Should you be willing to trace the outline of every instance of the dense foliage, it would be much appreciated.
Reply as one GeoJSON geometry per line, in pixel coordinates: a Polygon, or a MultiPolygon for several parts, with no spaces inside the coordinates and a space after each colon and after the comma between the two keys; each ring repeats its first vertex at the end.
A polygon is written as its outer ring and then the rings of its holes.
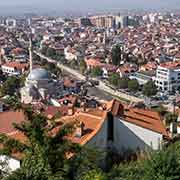
{"type": "Polygon", "coordinates": [[[58,132],[52,135],[53,129],[55,124],[49,122],[45,117],[40,114],[35,114],[31,108],[28,107],[24,109],[27,119],[27,121],[20,124],[16,124],[14,125],[17,130],[23,133],[26,138],[25,144],[14,139],[12,139],[3,134],[0,135],[0,143],[4,145],[0,150],[0,153],[4,155],[10,155],[16,153],[20,153],[22,158],[21,168],[15,171],[11,174],[3,179],[7,180],[53,180],[70,179],[74,180],[79,179],[87,173],[92,170],[98,168],[97,153],[86,149],[78,145],[73,143],[66,138],[68,134],[73,132],[73,124],[68,124],[60,128],[58,132]],[[76,156],[68,158],[69,153],[76,156]]]}
{"type": "Polygon", "coordinates": [[[134,80],[129,80],[128,83],[128,89],[131,91],[135,92],[139,90],[139,84],[137,80],[133,79],[134,80]]]}
{"type": "Polygon", "coordinates": [[[119,85],[120,78],[118,73],[112,73],[109,78],[110,85],[111,84],[115,86],[118,87],[119,85]]]}
{"type": "Polygon", "coordinates": [[[156,95],[157,91],[157,88],[154,82],[152,81],[148,81],[143,87],[143,94],[149,97],[154,96],[152,95],[156,95]]]}
{"type": "Polygon", "coordinates": [[[120,64],[122,52],[121,47],[120,45],[115,45],[112,49],[111,56],[113,66],[114,65],[119,65],[120,64]]]}
{"type": "Polygon", "coordinates": [[[91,75],[94,77],[101,76],[102,75],[102,71],[100,67],[94,67],[91,71],[91,75]]]}
{"type": "MultiPolygon", "coordinates": [[[[161,150],[154,152],[148,151],[143,156],[137,154],[135,159],[131,158],[124,160],[119,161],[113,161],[113,157],[116,157],[116,160],[118,159],[118,155],[114,156],[112,152],[104,153],[97,150],[93,150],[87,147],[82,147],[71,142],[66,138],[68,134],[73,132],[73,124],[69,124],[62,127],[53,136],[51,133],[55,126],[55,124],[48,121],[45,117],[40,114],[36,114],[30,107],[23,108],[27,121],[19,125],[14,125],[16,129],[24,134],[26,138],[26,143],[23,143],[10,138],[3,134],[0,135],[0,143],[4,145],[0,149],[0,153],[4,155],[9,155],[13,153],[19,152],[23,155],[21,167],[6,177],[4,172],[0,172],[0,177],[5,176],[3,180],[94,180],[107,180],[111,179],[116,180],[150,180],[148,179],[157,180],[180,180],[180,143],[178,142],[161,150]],[[68,158],[67,153],[72,154],[71,158],[68,158]]],[[[14,106],[13,99],[8,99],[9,105],[14,106]]],[[[0,163],[0,166],[3,166],[6,170],[6,163],[0,163]]],[[[21,107],[17,107],[17,109],[21,107]]]]}
{"type": "Polygon", "coordinates": [[[20,88],[21,83],[20,78],[19,78],[12,76],[13,77],[8,77],[6,81],[4,82],[2,87],[0,88],[0,92],[2,96],[7,95],[12,95],[10,96],[14,95],[14,93],[18,90],[16,89],[20,88]]]}

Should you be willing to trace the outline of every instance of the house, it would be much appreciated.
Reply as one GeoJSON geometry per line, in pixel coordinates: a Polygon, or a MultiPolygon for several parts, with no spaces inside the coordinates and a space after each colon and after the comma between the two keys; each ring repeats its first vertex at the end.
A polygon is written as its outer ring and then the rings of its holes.
{"type": "Polygon", "coordinates": [[[180,62],[176,61],[177,62],[169,62],[163,63],[159,65],[156,71],[156,76],[155,83],[159,90],[165,92],[173,92],[177,90],[180,90],[180,62]]]}
{"type": "Polygon", "coordinates": [[[130,75],[130,74],[135,72],[139,69],[137,69],[137,65],[133,64],[126,63],[126,64],[121,65],[117,70],[116,72],[119,73],[120,77],[126,77],[130,75]]]}
{"type": "Polygon", "coordinates": [[[149,81],[154,80],[155,76],[155,71],[141,71],[133,73],[128,77],[131,79],[136,79],[140,85],[144,85],[145,84],[149,81]]]}
{"type": "MultiPolygon", "coordinates": [[[[99,149],[106,149],[107,145],[107,122],[106,120],[107,116],[107,112],[100,109],[87,108],[82,107],[75,111],[73,110],[73,106],[68,106],[68,109],[66,108],[62,110],[62,107],[60,108],[49,106],[44,112],[50,119],[59,112],[66,111],[68,113],[63,114],[55,120],[58,125],[53,129],[49,133],[49,135],[54,135],[66,124],[70,123],[74,123],[76,127],[74,133],[67,137],[71,142],[77,143],[81,145],[93,146],[99,149]]],[[[25,135],[13,128],[13,122],[18,124],[26,120],[24,113],[21,111],[6,111],[0,113],[0,132],[5,134],[11,138],[18,140],[23,143],[27,142],[25,135]]],[[[16,152],[14,152],[11,156],[12,157],[0,156],[0,159],[4,160],[8,157],[8,163],[12,171],[18,169],[20,166],[20,162],[23,158],[23,154],[16,152]]]]}
{"type": "Polygon", "coordinates": [[[29,63],[14,62],[9,62],[7,63],[6,63],[1,66],[3,73],[5,73],[12,76],[15,75],[19,75],[25,73],[23,72],[27,70],[29,65],[27,64],[29,63]]]}
{"type": "Polygon", "coordinates": [[[160,116],[158,113],[153,111],[134,107],[123,105],[119,102],[115,100],[114,99],[111,103],[110,109],[111,113],[112,111],[113,117],[109,123],[109,125],[114,129],[111,129],[113,136],[112,142],[113,146],[117,152],[121,153],[128,149],[135,150],[133,151],[140,150],[145,150],[150,149],[157,150],[162,147],[162,143],[163,143],[165,137],[168,137],[168,134],[160,116]]]}
{"type": "Polygon", "coordinates": [[[157,63],[155,62],[148,62],[147,64],[143,65],[138,69],[141,71],[152,71],[157,69],[157,63]]]}
{"type": "Polygon", "coordinates": [[[116,66],[109,64],[107,64],[103,63],[102,66],[103,76],[104,78],[108,78],[110,74],[113,74],[111,73],[116,72],[117,68],[116,66]]]}
{"type": "MultiPolygon", "coordinates": [[[[55,121],[57,125],[49,132],[49,136],[54,135],[65,125],[72,122],[75,126],[75,131],[71,134],[66,137],[73,142],[84,146],[88,146],[104,150],[111,148],[115,150],[119,153],[123,153],[125,150],[130,149],[134,151],[139,150],[143,151],[149,149],[157,150],[161,147],[164,140],[168,135],[168,134],[160,116],[157,112],[132,106],[124,105],[120,102],[116,100],[112,100],[112,101],[101,104],[94,107],[88,106],[87,102],[81,102],[79,107],[75,107],[71,102],[69,106],[68,104],[65,109],[61,107],[54,107],[50,106],[44,109],[44,114],[50,119],[55,116],[59,111],[61,115],[56,117],[55,121]]],[[[12,111],[0,113],[0,133],[4,133],[12,138],[19,140],[24,143],[26,142],[26,137],[22,133],[17,131],[13,128],[12,123],[22,123],[25,119],[25,115],[20,111],[16,112],[12,111]]],[[[16,153],[12,155],[12,158],[17,160],[23,158],[24,155],[16,153]]],[[[62,102],[66,103],[65,101],[62,102]]],[[[19,166],[15,167],[18,168],[19,166]]]]}
{"type": "Polygon", "coordinates": [[[88,70],[92,69],[96,67],[101,67],[102,65],[102,63],[101,63],[99,58],[90,58],[88,59],[89,58],[85,59],[86,65],[88,70]]]}
{"type": "MultiPolygon", "coordinates": [[[[7,136],[20,140],[22,140],[23,136],[18,131],[13,128],[13,123],[17,123],[18,124],[24,121],[25,119],[24,115],[22,111],[6,111],[4,112],[0,112],[0,133],[6,134],[7,136]]],[[[13,153],[11,157],[9,157],[2,155],[0,156],[0,160],[6,160],[9,168],[10,170],[10,172],[15,170],[19,168],[20,168],[20,161],[21,157],[19,153],[13,153]]]]}

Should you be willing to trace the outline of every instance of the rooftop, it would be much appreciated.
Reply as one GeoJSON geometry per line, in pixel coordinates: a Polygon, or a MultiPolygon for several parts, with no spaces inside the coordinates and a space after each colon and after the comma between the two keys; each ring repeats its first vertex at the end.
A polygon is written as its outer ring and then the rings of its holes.
{"type": "Polygon", "coordinates": [[[47,80],[51,79],[51,77],[50,73],[46,70],[42,68],[35,68],[37,69],[33,69],[28,76],[28,79],[31,80],[47,80]]]}
{"type": "Polygon", "coordinates": [[[18,123],[16,124],[23,122],[25,119],[24,113],[21,111],[9,111],[7,112],[1,112],[0,115],[0,133],[6,133],[4,134],[14,133],[12,132],[16,131],[13,127],[13,123],[18,123]]]}
{"type": "Polygon", "coordinates": [[[180,68],[180,62],[168,62],[160,64],[160,67],[171,69],[173,69],[180,68]]]}
{"type": "Polygon", "coordinates": [[[2,66],[6,67],[15,68],[19,70],[21,70],[27,68],[28,68],[29,65],[27,63],[13,62],[9,62],[2,65],[2,66]]]}
{"type": "Polygon", "coordinates": [[[128,122],[132,123],[139,126],[153,131],[164,135],[167,136],[167,134],[166,129],[158,112],[151,111],[151,110],[135,108],[126,108],[124,111],[124,120],[128,122]]]}

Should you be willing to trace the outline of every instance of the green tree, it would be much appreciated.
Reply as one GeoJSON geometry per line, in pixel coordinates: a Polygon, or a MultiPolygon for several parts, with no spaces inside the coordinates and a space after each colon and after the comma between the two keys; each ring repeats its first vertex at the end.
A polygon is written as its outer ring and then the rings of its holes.
{"type": "Polygon", "coordinates": [[[128,83],[128,89],[135,92],[138,91],[139,87],[139,84],[137,80],[133,79],[134,80],[129,80],[128,83]]]}
{"type": "Polygon", "coordinates": [[[18,110],[22,107],[21,103],[16,95],[12,95],[14,96],[10,96],[5,99],[4,98],[4,103],[12,109],[14,110],[18,110]]]}
{"type": "Polygon", "coordinates": [[[175,114],[173,113],[169,113],[171,112],[167,113],[166,112],[165,117],[166,125],[170,125],[170,123],[175,122],[177,122],[178,116],[175,112],[175,114]]]}
{"type": "Polygon", "coordinates": [[[49,47],[47,50],[46,54],[47,56],[52,58],[56,55],[56,51],[54,49],[49,47]]]}
{"type": "Polygon", "coordinates": [[[143,167],[141,163],[139,162],[132,162],[128,163],[117,165],[114,166],[108,175],[109,179],[118,180],[142,180],[143,174],[143,167]]]}
{"type": "Polygon", "coordinates": [[[152,81],[148,81],[143,87],[143,94],[149,97],[150,97],[157,94],[157,88],[154,82],[152,81]]]}
{"type": "Polygon", "coordinates": [[[48,62],[46,59],[42,59],[41,61],[41,65],[44,66],[49,63],[48,62]]]}
{"type": "Polygon", "coordinates": [[[5,80],[5,75],[3,73],[2,69],[0,69],[0,80],[3,81],[5,80]]]}
{"type": "Polygon", "coordinates": [[[115,45],[112,49],[111,56],[113,66],[114,65],[119,65],[121,60],[121,54],[122,54],[121,50],[121,46],[119,45],[115,45]]]}
{"type": "Polygon", "coordinates": [[[86,71],[87,67],[86,62],[82,59],[79,64],[80,71],[82,74],[86,71]]]}
{"type": "Polygon", "coordinates": [[[104,158],[105,158],[105,154],[104,152],[92,149],[87,146],[85,147],[83,147],[79,153],[75,156],[74,157],[70,163],[70,168],[71,166],[69,173],[69,178],[73,180],[84,180],[84,178],[89,172],[90,171],[94,170],[96,171],[97,169],[99,173],[100,164],[101,165],[104,158]]]}
{"type": "Polygon", "coordinates": [[[101,76],[102,75],[102,71],[100,67],[94,67],[91,71],[91,75],[94,77],[101,76]]]}
{"type": "Polygon", "coordinates": [[[76,69],[77,69],[78,65],[78,64],[77,60],[74,59],[70,61],[69,64],[71,68],[76,69]]]}
{"type": "Polygon", "coordinates": [[[94,169],[90,171],[81,179],[84,180],[107,180],[107,178],[103,172],[99,170],[99,171],[95,169],[94,169]]]}
{"type": "Polygon", "coordinates": [[[48,47],[45,45],[44,45],[41,50],[41,53],[44,55],[46,55],[48,47]]]}
{"type": "Polygon", "coordinates": [[[119,88],[123,89],[127,89],[128,87],[128,83],[129,79],[127,78],[121,78],[119,81],[119,88]]]}
{"type": "Polygon", "coordinates": [[[117,73],[112,73],[109,78],[109,80],[110,84],[111,84],[115,86],[119,86],[120,78],[119,74],[117,73]]]}
{"type": "Polygon", "coordinates": [[[176,152],[174,146],[170,146],[167,150],[161,150],[163,151],[153,153],[148,160],[144,161],[143,165],[144,167],[144,175],[142,179],[143,180],[151,179],[156,180],[179,180],[180,178],[180,162],[178,158],[179,156],[179,152],[176,152]]]}
{"type": "Polygon", "coordinates": [[[35,53],[33,53],[33,60],[38,63],[41,62],[41,57],[39,56],[35,53]]]}
{"type": "Polygon", "coordinates": [[[6,80],[1,88],[1,95],[12,95],[10,96],[14,95],[18,88],[20,88],[20,79],[16,77],[12,76],[13,77],[8,77],[8,79],[6,80]]]}
{"type": "Polygon", "coordinates": [[[24,112],[25,112],[27,121],[17,125],[17,124],[14,125],[16,129],[24,134],[27,139],[25,144],[10,138],[2,134],[0,137],[0,143],[4,145],[1,149],[1,154],[10,155],[15,152],[19,152],[24,154],[24,158],[22,160],[21,168],[14,172],[14,173],[7,177],[7,180],[25,180],[23,179],[32,180],[58,180],[67,178],[69,168],[67,162],[67,155],[66,157],[67,152],[76,153],[81,149],[78,145],[74,144],[65,138],[63,138],[73,131],[73,125],[66,125],[59,130],[56,134],[51,135],[53,126],[50,125],[45,117],[40,114],[34,113],[31,108],[26,108],[24,112]]]}
{"type": "Polygon", "coordinates": [[[61,74],[61,69],[57,67],[54,63],[50,63],[48,61],[44,67],[46,69],[50,72],[56,75],[56,76],[60,76],[61,74]]]}
{"type": "Polygon", "coordinates": [[[148,179],[157,180],[179,180],[180,178],[180,154],[179,156],[180,148],[180,144],[179,142],[173,145],[172,145],[165,149],[154,152],[149,153],[147,154],[145,159],[136,161],[134,162],[127,163],[125,162],[122,164],[114,166],[108,175],[109,179],[118,180],[135,180],[133,179],[140,180],[150,180],[148,179]]]}

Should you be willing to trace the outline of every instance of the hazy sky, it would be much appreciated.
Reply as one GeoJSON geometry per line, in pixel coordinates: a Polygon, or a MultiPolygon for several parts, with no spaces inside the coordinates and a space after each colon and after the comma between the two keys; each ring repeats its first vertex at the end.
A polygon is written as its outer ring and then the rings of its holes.
{"type": "Polygon", "coordinates": [[[162,8],[169,8],[171,9],[176,8],[180,8],[180,0],[0,0],[0,11],[8,11],[13,10],[11,11],[19,10],[17,11],[22,10],[22,11],[27,10],[42,10],[46,11],[48,10],[53,11],[51,10],[58,11],[62,10],[71,11],[96,11],[106,9],[106,10],[121,9],[125,9],[146,8],[150,8],[148,9],[155,8],[157,9],[162,8]]]}

